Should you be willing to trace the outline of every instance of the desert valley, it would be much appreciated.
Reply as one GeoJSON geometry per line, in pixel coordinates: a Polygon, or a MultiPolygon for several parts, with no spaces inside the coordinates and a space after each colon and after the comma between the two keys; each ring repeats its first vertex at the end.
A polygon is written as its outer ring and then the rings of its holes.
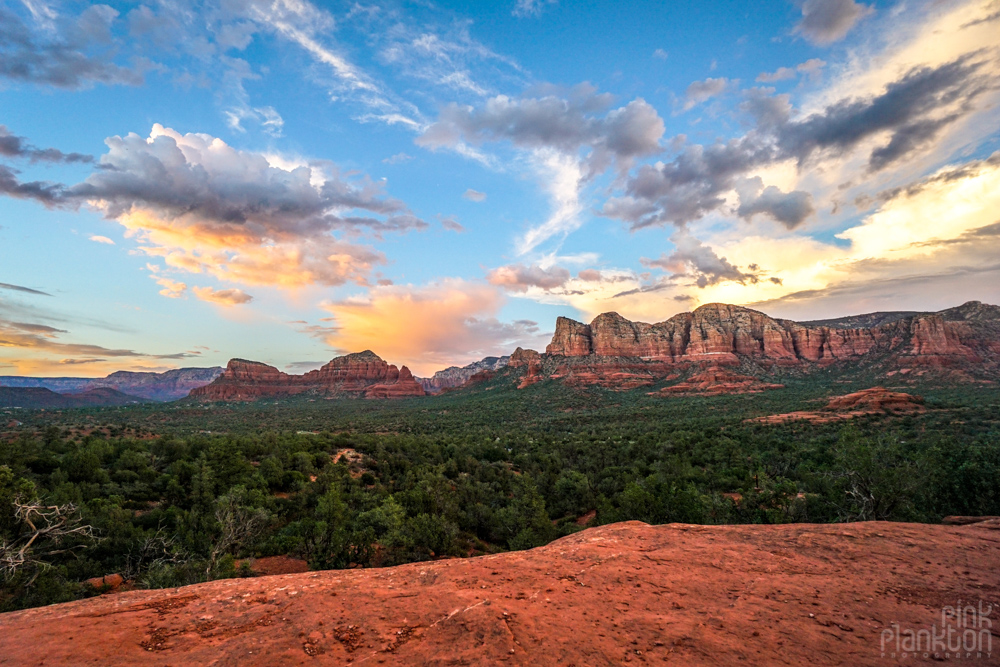
{"type": "Polygon", "coordinates": [[[0,667],[271,665],[755,665],[1000,665],[1000,0],[629,0],[0,0],[0,667]]]}

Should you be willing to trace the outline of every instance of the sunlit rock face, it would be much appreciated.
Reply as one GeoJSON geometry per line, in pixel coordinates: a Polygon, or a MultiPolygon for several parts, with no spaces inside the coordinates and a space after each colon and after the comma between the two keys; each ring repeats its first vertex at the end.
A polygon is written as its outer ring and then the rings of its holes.
{"type": "Polygon", "coordinates": [[[972,302],[936,313],[877,313],[813,323],[777,319],[748,308],[724,304],[708,304],[656,324],[629,321],[616,313],[602,313],[588,325],[563,317],[557,318],[556,329],[545,355],[556,364],[549,376],[577,385],[596,384],[612,387],[629,388],[666,379],[677,369],[693,365],[732,366],[750,364],[763,371],[785,368],[808,369],[842,363],[860,368],[872,365],[887,376],[925,373],[930,369],[950,370],[959,380],[965,371],[996,373],[1000,366],[1000,308],[977,302],[972,302]]]}
{"type": "Polygon", "coordinates": [[[401,369],[387,363],[370,350],[335,358],[318,370],[301,375],[291,375],[263,363],[238,359],[231,360],[222,375],[209,385],[193,390],[190,396],[203,400],[215,401],[254,400],[260,398],[295,395],[308,392],[325,396],[352,396],[370,398],[399,398],[426,395],[424,390],[405,366],[401,369]]]}

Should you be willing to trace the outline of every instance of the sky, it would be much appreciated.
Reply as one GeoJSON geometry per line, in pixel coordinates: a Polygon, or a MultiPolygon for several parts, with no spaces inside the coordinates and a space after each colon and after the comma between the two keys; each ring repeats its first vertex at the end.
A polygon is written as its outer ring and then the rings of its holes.
{"type": "Polygon", "coordinates": [[[420,376],[522,347],[544,350],[559,314],[587,322],[604,311],[654,323],[713,301],[744,305],[780,318],[807,320],[884,310],[939,310],[971,300],[1000,303],[1000,0],[836,0],[579,2],[574,0],[331,2],[300,0],[126,0],[104,4],[59,0],[0,0],[0,374],[96,377],[110,372],[224,365],[232,357],[263,361],[295,374],[311,370],[341,354],[369,349],[420,376]]]}

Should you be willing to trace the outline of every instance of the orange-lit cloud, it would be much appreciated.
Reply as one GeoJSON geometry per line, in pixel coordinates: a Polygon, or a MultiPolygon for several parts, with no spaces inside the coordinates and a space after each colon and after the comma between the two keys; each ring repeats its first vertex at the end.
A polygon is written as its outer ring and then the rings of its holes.
{"type": "MultiPolygon", "coordinates": [[[[333,166],[234,149],[219,139],[203,134],[183,134],[156,124],[147,139],[134,134],[107,139],[108,151],[101,159],[103,168],[67,191],[67,199],[84,199],[126,227],[126,236],[137,240],[144,253],[161,259],[167,266],[191,273],[205,273],[231,283],[297,288],[315,284],[333,286],[349,283],[366,284],[373,267],[386,261],[383,253],[349,238],[426,228],[401,202],[383,194],[382,184],[363,177],[341,175],[333,166]]],[[[175,296],[177,291],[167,288],[167,296],[175,296]]]]}
{"type": "Polygon", "coordinates": [[[228,307],[248,303],[253,300],[252,296],[238,289],[233,288],[227,289],[217,290],[210,287],[202,287],[194,286],[191,291],[199,298],[204,301],[228,307]]]}
{"type": "Polygon", "coordinates": [[[424,286],[392,285],[372,288],[366,297],[329,303],[324,306],[332,315],[334,325],[323,334],[328,344],[347,353],[371,349],[391,363],[407,364],[416,375],[428,375],[448,365],[469,363],[490,355],[508,354],[516,345],[544,345],[545,335],[539,335],[536,323],[523,320],[504,324],[496,317],[504,301],[503,292],[488,284],[452,279],[424,286]]]}

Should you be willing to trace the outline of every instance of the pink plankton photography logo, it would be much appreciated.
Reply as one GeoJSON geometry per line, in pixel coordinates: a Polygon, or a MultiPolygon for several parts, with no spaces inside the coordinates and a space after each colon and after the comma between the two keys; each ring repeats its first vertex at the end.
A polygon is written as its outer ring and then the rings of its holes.
{"type": "Polygon", "coordinates": [[[992,604],[985,605],[981,599],[976,606],[960,601],[955,607],[949,606],[942,607],[940,625],[936,623],[929,628],[915,629],[902,627],[897,623],[892,624],[881,632],[880,645],[881,657],[900,660],[922,658],[926,659],[963,661],[992,660],[992,604]]]}

